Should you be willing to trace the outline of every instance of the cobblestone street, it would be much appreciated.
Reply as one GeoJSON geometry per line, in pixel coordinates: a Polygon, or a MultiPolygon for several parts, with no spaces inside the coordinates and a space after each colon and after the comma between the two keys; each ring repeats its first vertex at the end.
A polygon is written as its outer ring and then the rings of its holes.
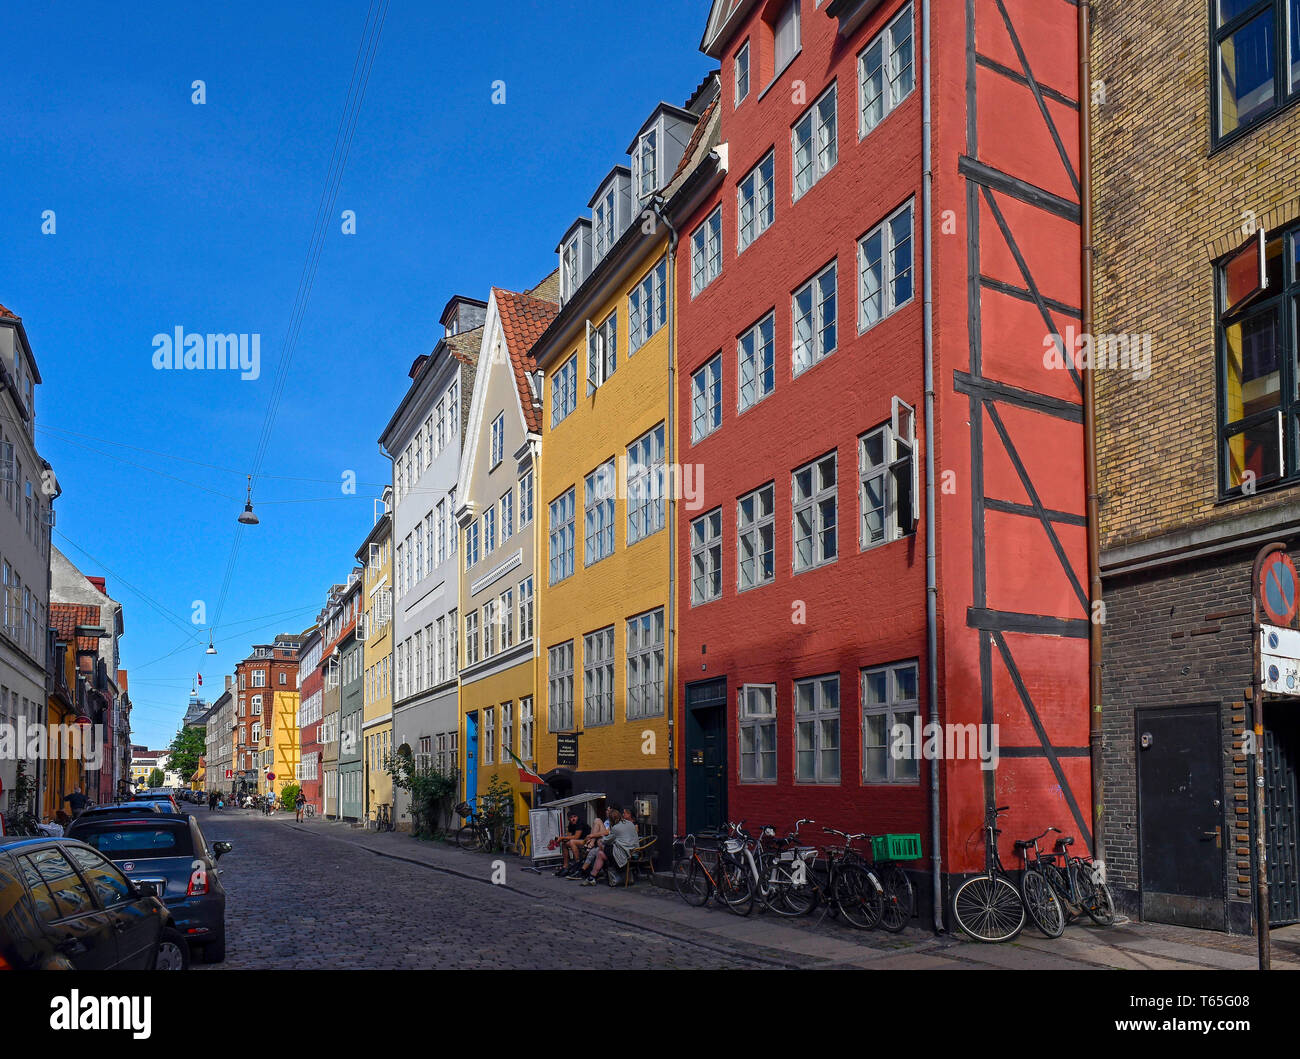
{"type": "MultiPolygon", "coordinates": [[[[771,968],[976,969],[1253,969],[1254,939],[1151,924],[1120,923],[1108,930],[1077,924],[1054,942],[1027,928],[1012,944],[980,946],[952,936],[937,938],[917,924],[900,935],[857,931],[816,915],[793,921],[758,912],[744,919],[715,908],[688,908],[673,891],[641,883],[629,890],[589,887],[524,871],[520,860],[462,852],[439,842],[418,842],[403,834],[377,834],[330,822],[295,823],[288,813],[270,819],[245,813],[209,814],[203,809],[197,816],[208,840],[231,840],[235,850],[221,861],[227,896],[227,960],[211,967],[195,962],[195,969],[758,969],[771,968]],[[491,882],[496,863],[505,876],[499,885],[491,882]]],[[[1274,932],[1274,967],[1285,969],[1300,967],[1300,932],[1287,928],[1274,932]]]]}

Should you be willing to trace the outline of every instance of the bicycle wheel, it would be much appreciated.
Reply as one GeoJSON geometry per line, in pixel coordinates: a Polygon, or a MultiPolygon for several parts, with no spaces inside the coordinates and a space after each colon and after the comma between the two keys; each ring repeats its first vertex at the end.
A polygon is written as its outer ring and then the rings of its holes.
{"type": "Polygon", "coordinates": [[[882,903],[881,928],[889,932],[900,933],[905,929],[915,911],[915,893],[906,872],[896,863],[890,862],[874,866],[876,874],[883,887],[882,903]]]}
{"type": "Polygon", "coordinates": [[[1025,920],[1025,906],[1015,886],[1003,876],[980,875],[967,880],[955,892],[952,899],[953,916],[960,929],[974,940],[993,943],[1007,941],[1017,936],[1023,928],[1025,920]]]}
{"type": "Polygon", "coordinates": [[[456,845],[461,849],[473,852],[477,852],[482,848],[484,837],[481,829],[474,825],[464,825],[456,833],[456,845]]]}
{"type": "Polygon", "coordinates": [[[1065,930],[1065,915],[1062,901],[1041,871],[1027,868],[1022,875],[1020,888],[1026,912],[1037,928],[1048,938],[1059,938],[1065,930]]]}
{"type": "Polygon", "coordinates": [[[1107,885],[1094,876],[1094,867],[1090,864],[1079,862],[1076,867],[1075,872],[1080,891],[1080,902],[1085,913],[1096,923],[1101,926],[1112,926],[1115,919],[1115,910],[1112,896],[1107,885]]]}
{"type": "Polygon", "coordinates": [[[816,904],[816,893],[808,884],[796,885],[792,875],[791,862],[782,862],[773,857],[767,857],[760,865],[767,882],[767,907],[776,914],[792,918],[807,915],[816,904]]]}
{"type": "Polygon", "coordinates": [[[708,877],[697,860],[693,857],[677,861],[674,867],[674,881],[678,893],[688,905],[703,907],[709,900],[712,887],[708,877]]]}
{"type": "Polygon", "coordinates": [[[719,892],[728,910],[740,916],[747,916],[752,912],[755,899],[753,880],[749,873],[745,864],[737,861],[720,862],[719,869],[719,892]]]}
{"type": "Polygon", "coordinates": [[[855,864],[847,864],[838,868],[831,887],[831,896],[847,921],[858,929],[871,929],[882,921],[882,888],[877,880],[867,869],[855,864]]]}
{"type": "MultiPolygon", "coordinates": [[[[1060,900],[1067,924],[1072,923],[1082,912],[1080,907],[1075,907],[1073,894],[1083,895],[1087,892],[1078,885],[1072,890],[1065,875],[1055,863],[1049,862],[1043,864],[1040,869],[1060,900]]],[[[1081,879],[1076,878],[1076,883],[1082,883],[1081,879]]]]}

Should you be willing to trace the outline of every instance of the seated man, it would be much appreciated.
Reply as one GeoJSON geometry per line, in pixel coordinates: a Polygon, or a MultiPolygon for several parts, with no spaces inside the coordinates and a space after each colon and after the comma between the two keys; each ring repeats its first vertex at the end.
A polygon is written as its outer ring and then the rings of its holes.
{"type": "Polygon", "coordinates": [[[589,876],[584,880],[583,885],[594,885],[597,877],[607,862],[612,861],[615,866],[623,870],[629,864],[630,854],[639,841],[635,825],[629,820],[624,819],[621,811],[616,807],[611,809],[611,827],[609,836],[599,850],[589,876]]]}
{"type": "Polygon", "coordinates": [[[556,876],[563,876],[576,869],[583,855],[583,846],[588,834],[588,828],[580,822],[579,815],[576,810],[571,809],[568,814],[568,837],[561,839],[562,857],[562,865],[554,871],[556,876]]]}
{"type": "MultiPolygon", "coordinates": [[[[584,843],[585,855],[582,865],[571,868],[567,875],[568,878],[581,880],[586,878],[590,872],[602,842],[609,835],[609,830],[606,820],[598,817],[592,826],[584,843]]],[[[606,817],[609,815],[607,810],[606,817]]]]}

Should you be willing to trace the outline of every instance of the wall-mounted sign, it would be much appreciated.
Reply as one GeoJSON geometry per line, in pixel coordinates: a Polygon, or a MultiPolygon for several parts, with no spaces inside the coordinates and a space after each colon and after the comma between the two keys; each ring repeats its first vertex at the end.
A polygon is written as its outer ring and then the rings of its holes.
{"type": "Polygon", "coordinates": [[[1260,602],[1269,620],[1278,626],[1290,626],[1294,620],[1297,612],[1297,570],[1289,555],[1282,551],[1276,551],[1267,556],[1259,568],[1259,579],[1256,588],[1260,602]]]}
{"type": "Polygon", "coordinates": [[[574,734],[557,734],[557,765],[573,768],[578,768],[578,736],[574,734]]]}

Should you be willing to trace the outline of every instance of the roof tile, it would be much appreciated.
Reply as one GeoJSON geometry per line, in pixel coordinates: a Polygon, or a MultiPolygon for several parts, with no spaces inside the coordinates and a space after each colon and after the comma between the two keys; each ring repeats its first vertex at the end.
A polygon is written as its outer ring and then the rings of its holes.
{"type": "Polygon", "coordinates": [[[531,353],[532,347],[559,313],[559,306],[554,302],[494,287],[493,292],[510,356],[521,406],[528,429],[533,433],[541,433],[540,411],[534,407],[534,399],[528,375],[536,371],[536,363],[531,353]]]}

